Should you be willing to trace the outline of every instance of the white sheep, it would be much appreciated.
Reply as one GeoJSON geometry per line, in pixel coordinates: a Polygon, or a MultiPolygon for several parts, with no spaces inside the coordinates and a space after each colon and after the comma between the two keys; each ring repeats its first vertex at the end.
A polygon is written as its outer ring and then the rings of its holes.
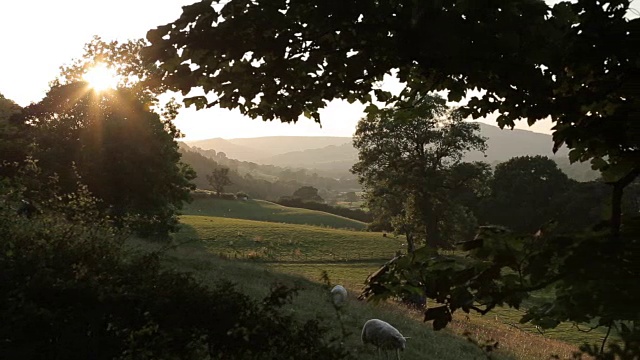
{"type": "Polygon", "coordinates": [[[377,319],[369,319],[364,325],[362,329],[361,339],[364,344],[370,343],[377,347],[379,356],[380,356],[380,350],[384,350],[387,360],[388,356],[387,350],[396,350],[396,360],[400,359],[399,351],[405,349],[407,337],[404,337],[395,327],[384,321],[377,319]]]}
{"type": "Polygon", "coordinates": [[[332,288],[331,292],[333,304],[337,307],[341,307],[346,304],[346,303],[348,299],[347,290],[341,285],[337,285],[332,288]]]}

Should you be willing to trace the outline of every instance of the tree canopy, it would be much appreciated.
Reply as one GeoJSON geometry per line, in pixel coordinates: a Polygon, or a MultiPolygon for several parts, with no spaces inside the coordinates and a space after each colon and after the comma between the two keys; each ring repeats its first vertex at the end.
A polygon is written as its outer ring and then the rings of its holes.
{"type": "Polygon", "coordinates": [[[186,102],[200,107],[218,105],[239,110],[248,116],[294,122],[302,115],[319,119],[318,110],[335,98],[366,102],[394,100],[378,87],[385,75],[393,73],[413,91],[449,90],[449,100],[459,100],[470,90],[481,89],[463,108],[465,114],[477,117],[499,112],[498,122],[503,126],[513,126],[515,121],[526,118],[530,124],[549,116],[556,124],[554,138],[557,147],[565,143],[572,150],[572,160],[594,159],[594,167],[608,171],[611,181],[617,181],[632,173],[637,175],[640,129],[637,119],[639,114],[639,75],[640,19],[627,17],[630,0],[559,2],[551,8],[541,0],[487,1],[389,1],[337,3],[319,0],[303,2],[233,0],[220,5],[211,0],[204,0],[183,8],[183,13],[176,21],[150,30],[146,37],[152,44],[143,51],[148,62],[159,65],[159,75],[154,80],[186,95],[196,87],[214,95],[211,101],[204,96],[190,97],[186,102]]]}
{"type": "Polygon", "coordinates": [[[94,67],[101,65],[112,71],[116,78],[115,82],[117,87],[135,90],[146,101],[156,101],[154,96],[166,91],[166,87],[161,84],[152,87],[147,80],[159,74],[159,69],[155,65],[144,61],[142,57],[142,50],[147,43],[143,39],[129,40],[124,42],[112,41],[106,41],[96,35],[85,45],[83,55],[60,67],[60,75],[50,85],[56,86],[85,81],[84,75],[94,67]]]}
{"type": "Polygon", "coordinates": [[[318,189],[312,186],[303,186],[299,188],[291,195],[295,198],[298,198],[304,201],[310,201],[321,202],[323,201],[322,197],[320,197],[318,193],[318,189]]]}

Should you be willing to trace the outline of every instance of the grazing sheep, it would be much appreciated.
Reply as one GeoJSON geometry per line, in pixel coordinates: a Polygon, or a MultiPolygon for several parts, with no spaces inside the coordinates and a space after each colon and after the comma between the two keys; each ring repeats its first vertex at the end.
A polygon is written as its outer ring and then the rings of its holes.
{"type": "Polygon", "coordinates": [[[342,285],[337,285],[332,288],[331,292],[333,304],[337,307],[341,307],[346,304],[347,300],[348,300],[347,291],[342,285]]]}
{"type": "Polygon", "coordinates": [[[399,351],[404,350],[406,345],[406,338],[395,328],[387,322],[377,319],[370,319],[363,326],[361,337],[363,343],[365,344],[369,343],[374,345],[378,349],[378,353],[380,357],[380,350],[384,350],[385,354],[388,360],[388,355],[387,350],[396,350],[396,359],[400,360],[399,351]]]}

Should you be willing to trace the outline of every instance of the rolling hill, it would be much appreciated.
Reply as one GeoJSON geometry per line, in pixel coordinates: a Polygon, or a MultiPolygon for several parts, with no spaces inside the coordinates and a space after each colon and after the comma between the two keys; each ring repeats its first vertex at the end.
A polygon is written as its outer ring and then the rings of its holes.
{"type": "MultiPolygon", "coordinates": [[[[282,154],[290,152],[322,148],[329,146],[339,146],[345,144],[350,144],[352,140],[351,137],[308,136],[269,136],[271,137],[248,138],[243,138],[229,139],[228,141],[236,145],[249,147],[254,149],[265,150],[274,154],[282,154]]],[[[263,153],[262,158],[272,155],[263,153]]]]}
{"type": "MultiPolygon", "coordinates": [[[[357,157],[357,151],[351,146],[351,137],[295,137],[280,136],[272,137],[225,139],[219,138],[186,142],[188,145],[225,152],[228,157],[240,160],[251,161],[261,164],[271,164],[281,166],[299,167],[303,165],[307,168],[313,167],[309,164],[320,164],[328,162],[338,162],[355,161],[357,157]]],[[[503,161],[515,156],[536,155],[554,156],[552,149],[553,144],[551,135],[516,129],[502,129],[488,124],[480,123],[480,133],[487,138],[488,149],[486,153],[486,159],[480,152],[470,153],[467,157],[468,161],[484,160],[488,162],[503,161]]],[[[566,156],[567,149],[561,149],[555,156],[566,156]]]]}
{"type": "MultiPolygon", "coordinates": [[[[319,174],[337,178],[348,174],[349,169],[357,160],[357,150],[351,145],[351,138],[345,137],[263,137],[259,138],[229,139],[213,139],[187,143],[205,149],[212,149],[225,152],[229,157],[236,159],[250,161],[261,164],[285,167],[309,169],[319,174]]],[[[598,173],[590,170],[590,164],[568,164],[567,159],[568,152],[567,148],[561,148],[555,155],[552,150],[553,144],[551,135],[516,129],[501,129],[495,126],[480,123],[480,134],[487,138],[487,148],[486,155],[476,151],[465,155],[464,161],[482,161],[492,164],[505,161],[513,157],[529,155],[542,155],[555,159],[566,173],[578,180],[583,181],[597,179],[598,173]]]]}
{"type": "Polygon", "coordinates": [[[340,216],[320,211],[299,208],[287,207],[269,201],[257,200],[240,201],[207,197],[203,198],[195,198],[190,204],[186,204],[182,213],[187,215],[211,216],[271,222],[282,223],[306,225],[307,224],[334,228],[339,229],[363,230],[367,227],[365,223],[340,216]]]}
{"type": "Polygon", "coordinates": [[[322,148],[329,146],[338,146],[351,143],[351,137],[316,137],[294,136],[273,136],[269,137],[225,139],[217,138],[194,141],[185,141],[190,146],[197,147],[207,150],[214,150],[218,152],[224,152],[227,157],[243,161],[249,161],[261,164],[277,164],[269,162],[270,157],[291,152],[322,148]]]}
{"type": "Polygon", "coordinates": [[[243,145],[234,143],[233,141],[220,138],[214,138],[210,139],[184,142],[191,147],[197,147],[206,150],[214,150],[217,152],[224,152],[227,156],[227,157],[243,161],[251,161],[268,156],[276,155],[276,152],[272,152],[266,148],[262,149],[251,146],[243,145]]]}
{"type": "MultiPolygon", "coordinates": [[[[375,270],[399,249],[403,248],[402,238],[384,237],[380,233],[356,231],[315,226],[259,221],[217,216],[185,215],[181,217],[182,229],[174,238],[179,245],[165,252],[166,260],[172,268],[194,272],[197,277],[208,283],[223,278],[236,282],[241,289],[258,298],[263,297],[273,283],[302,286],[299,296],[285,310],[304,318],[321,318],[335,325],[334,330],[339,331],[338,321],[342,322],[349,334],[345,340],[356,359],[369,359],[375,354],[374,350],[361,344],[358,334],[364,320],[374,317],[384,319],[396,325],[412,339],[402,359],[455,359],[478,358],[482,355],[478,348],[467,341],[465,336],[481,342],[491,339],[500,343],[499,351],[491,358],[502,359],[532,359],[547,358],[552,354],[569,358],[576,346],[538,335],[533,328],[525,330],[511,326],[521,314],[511,310],[488,317],[456,315],[454,321],[447,330],[434,332],[429,324],[423,324],[421,313],[407,310],[392,303],[374,304],[355,300],[365,277],[375,270]],[[321,276],[325,271],[331,282],[343,284],[349,289],[351,300],[343,314],[336,316],[323,287],[321,276]]],[[[250,207],[241,208],[242,202],[233,214],[249,218],[250,207]]],[[[139,242],[132,244],[147,248],[162,245],[139,242]]],[[[558,332],[578,332],[568,326],[558,332]]]]}
{"type": "Polygon", "coordinates": [[[296,167],[326,171],[348,171],[357,159],[357,152],[350,141],[341,145],[331,145],[321,148],[290,152],[285,153],[258,160],[259,163],[268,164],[284,167],[296,167]]]}

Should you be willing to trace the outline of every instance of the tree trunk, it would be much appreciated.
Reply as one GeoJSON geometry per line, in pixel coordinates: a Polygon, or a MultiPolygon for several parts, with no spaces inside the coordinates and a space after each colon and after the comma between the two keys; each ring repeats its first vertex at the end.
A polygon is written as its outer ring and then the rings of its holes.
{"type": "Polygon", "coordinates": [[[610,218],[612,240],[618,240],[620,236],[620,230],[622,222],[622,198],[623,194],[624,186],[618,182],[613,185],[611,208],[611,220],[610,218]]]}
{"type": "Polygon", "coordinates": [[[406,230],[405,235],[407,242],[407,250],[408,254],[412,254],[415,250],[415,242],[411,232],[406,230]]]}
{"type": "Polygon", "coordinates": [[[640,174],[640,167],[634,169],[622,178],[616,182],[611,184],[613,186],[611,206],[611,215],[610,222],[612,239],[617,241],[620,237],[620,232],[622,224],[622,199],[625,187],[635,180],[640,174]]]}
{"type": "Polygon", "coordinates": [[[426,227],[427,247],[437,249],[444,247],[443,241],[439,230],[438,225],[437,217],[432,212],[428,216],[425,221],[426,227]]]}

